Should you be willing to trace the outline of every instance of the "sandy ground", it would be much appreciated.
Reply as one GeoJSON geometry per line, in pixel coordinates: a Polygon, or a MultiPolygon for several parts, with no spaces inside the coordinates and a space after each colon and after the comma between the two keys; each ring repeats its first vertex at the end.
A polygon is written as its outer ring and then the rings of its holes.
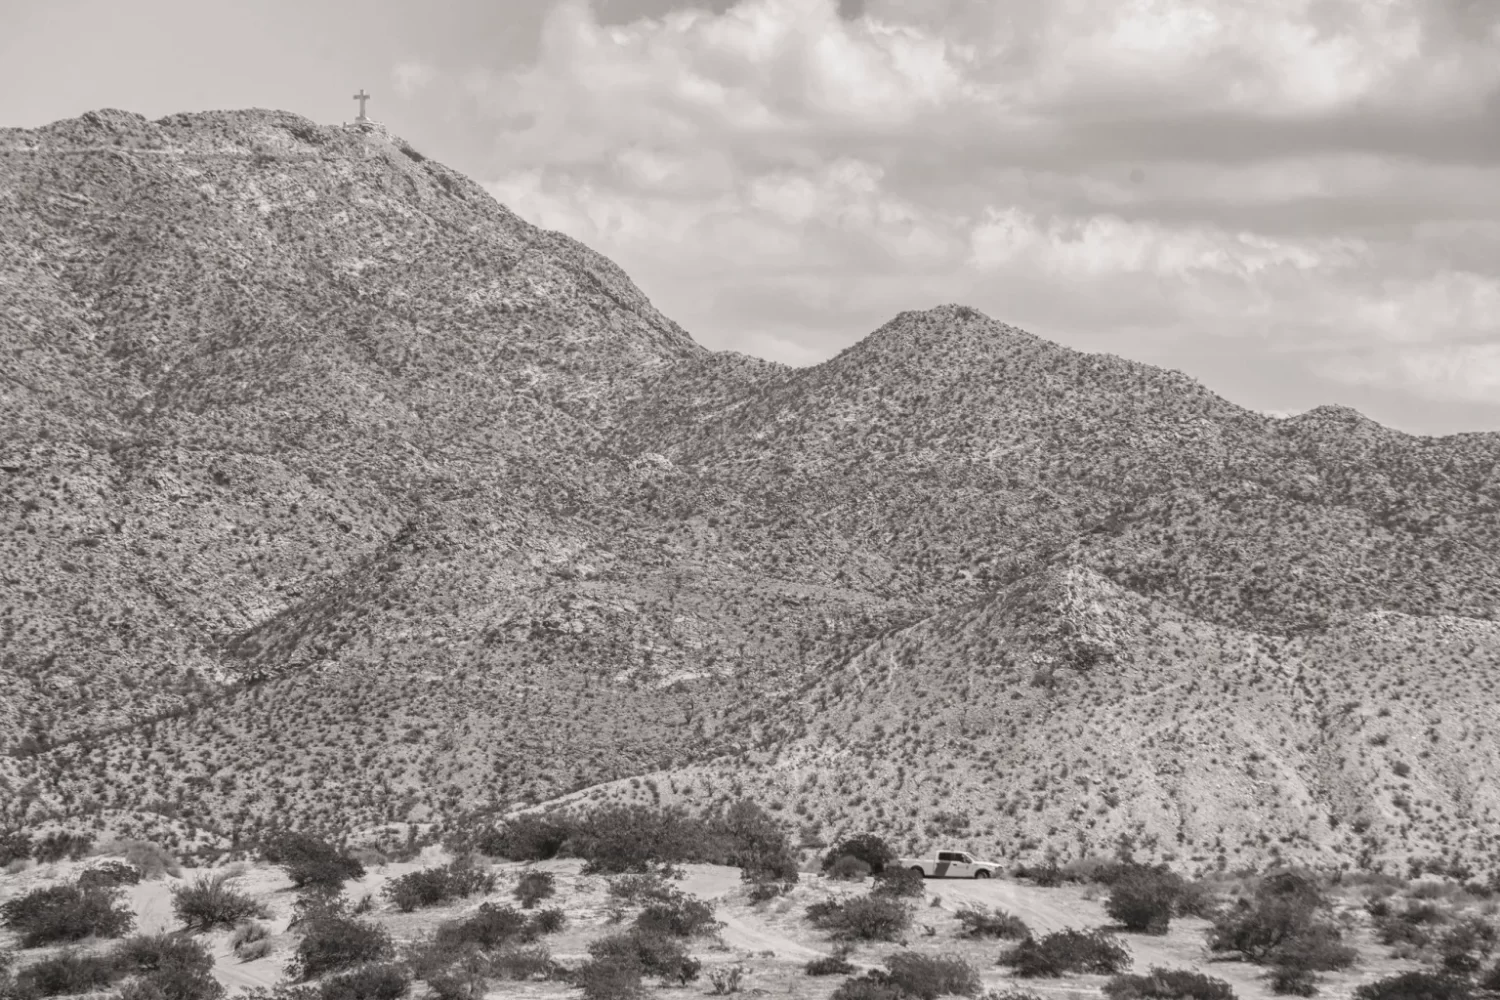
{"type": "MultiPolygon", "coordinates": [[[[831,954],[837,945],[806,925],[805,910],[812,902],[866,893],[870,884],[831,883],[817,875],[806,875],[789,896],[752,904],[735,868],[688,864],[678,889],[714,903],[720,933],[691,943],[691,952],[705,964],[705,977],[687,988],[661,988],[662,997],[711,994],[707,973],[715,967],[739,963],[747,970],[743,993],[805,1000],[825,1000],[843,977],[807,977],[802,968],[810,959],[831,954]]],[[[924,898],[914,901],[914,924],[906,942],[858,945],[848,959],[858,968],[878,967],[886,956],[905,948],[963,957],[980,969],[986,988],[1022,988],[1050,1000],[1095,1000],[1106,977],[1080,976],[1057,980],[1015,980],[996,961],[1007,942],[962,939],[956,912],[971,905],[1002,909],[1021,917],[1035,933],[1109,925],[1098,890],[1074,886],[1045,889],[1004,879],[986,880],[927,880],[924,898]]],[[[494,865],[498,885],[492,894],[409,914],[394,911],[380,894],[387,883],[400,875],[449,860],[431,850],[413,862],[375,867],[345,889],[351,902],[369,896],[375,905],[370,916],[387,928],[398,943],[412,941],[488,902],[514,904],[512,892],[522,873],[534,869],[553,872],[558,894],[541,906],[562,908],[569,920],[563,930],[545,940],[555,958],[571,964],[586,959],[589,941],[620,930],[629,917],[608,894],[609,878],[584,874],[577,860],[494,865]]],[[[281,870],[262,865],[243,868],[236,885],[266,905],[273,952],[264,958],[242,963],[233,955],[227,930],[202,937],[215,956],[215,976],[234,994],[248,987],[269,987],[285,980],[284,967],[298,939],[287,928],[296,896],[281,870]]],[[[1133,971],[1140,973],[1153,966],[1195,969],[1228,981],[1242,1000],[1272,1000],[1258,967],[1215,960],[1204,949],[1205,920],[1175,920],[1167,936],[1122,935],[1134,958],[1133,971]]],[[[137,916],[136,933],[159,933],[177,929],[170,891],[204,872],[187,869],[180,878],[165,877],[125,889],[125,896],[137,916]]],[[[1328,1000],[1346,1000],[1358,984],[1416,966],[1388,958],[1364,933],[1354,940],[1366,957],[1356,969],[1324,977],[1320,995],[1328,1000]]],[[[73,879],[84,865],[59,863],[0,876],[0,902],[42,885],[73,879]]],[[[496,983],[489,997],[536,1000],[577,996],[565,983],[496,983]]],[[[27,951],[23,962],[57,952],[56,948],[27,951]]],[[[0,948],[14,947],[14,935],[0,932],[0,948]]],[[[106,949],[108,942],[84,942],[84,947],[106,949]]]]}

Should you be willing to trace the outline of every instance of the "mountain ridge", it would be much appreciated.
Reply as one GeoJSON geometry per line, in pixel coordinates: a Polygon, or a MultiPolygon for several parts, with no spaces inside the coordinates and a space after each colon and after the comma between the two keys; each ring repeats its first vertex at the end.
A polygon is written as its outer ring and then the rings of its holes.
{"type": "Polygon", "coordinates": [[[755,785],[802,823],[887,823],[913,846],[945,808],[915,790],[942,786],[995,848],[1023,854],[1139,835],[1198,863],[1263,856],[1270,847],[1224,810],[1194,820],[1217,782],[1257,809],[1279,799],[1301,804],[1267,819],[1280,850],[1328,863],[1440,850],[1482,854],[1489,802],[1462,789],[1500,773],[1471,735],[1500,721],[1485,704],[1462,706],[1430,770],[1412,747],[1410,802],[1429,801],[1462,833],[1439,843],[1440,823],[1392,806],[1381,770],[1353,735],[1324,755],[1304,750],[1354,661],[1387,686],[1367,706],[1417,732],[1430,722],[1394,700],[1417,664],[1445,691],[1475,679],[1469,660],[1500,656],[1500,433],[1412,437],[1331,405],[1279,420],[1237,406],[1176,371],[1066,348],[957,304],[903,312],[833,358],[803,369],[700,347],[613,264],[570,238],[531,227],[471,182],[383,131],[318,125],[282,111],[209,112],[158,119],[104,110],[35,130],[0,130],[0,282],[0,345],[15,362],[0,408],[13,434],[3,464],[0,682],[16,694],[0,710],[4,823],[108,821],[211,845],[290,821],[335,832],[392,822],[448,823],[569,795],[614,794],[643,774],[697,788],[755,785]],[[1189,726],[1208,689],[1245,700],[1263,732],[1229,726],[1225,740],[1166,743],[1133,715],[1118,722],[1109,762],[1090,761],[1077,727],[1102,735],[1112,717],[1078,698],[1159,697],[1152,710],[1189,726]],[[861,754],[907,761],[905,775],[837,766],[838,795],[773,781],[785,762],[837,752],[841,733],[864,733],[861,754]],[[1061,767],[1090,781],[1036,809],[996,781],[1053,782],[1061,767]],[[1314,697],[1264,651],[1291,649],[1331,677],[1314,697]],[[925,711],[940,745],[963,748],[962,782],[909,729],[925,711]],[[1267,777],[1247,779],[1234,750],[1262,754],[1267,777]],[[863,676],[886,677],[878,705],[853,694],[863,676]],[[911,704],[902,684],[927,676],[935,699],[911,704]],[[1367,819],[1354,838],[1313,815],[1367,819]],[[1363,785],[1340,776],[1339,755],[1360,762],[1363,785]],[[883,795],[908,815],[871,813],[883,795]]]}

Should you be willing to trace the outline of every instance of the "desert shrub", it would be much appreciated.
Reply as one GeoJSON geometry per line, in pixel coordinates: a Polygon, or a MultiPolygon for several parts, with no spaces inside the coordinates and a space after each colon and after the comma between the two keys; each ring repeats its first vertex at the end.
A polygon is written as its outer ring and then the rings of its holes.
{"type": "Polygon", "coordinates": [[[1057,977],[1070,973],[1118,974],[1128,967],[1131,961],[1128,949],[1114,935],[1101,930],[1085,931],[1069,928],[1038,938],[1027,938],[1000,957],[1000,962],[1013,968],[1016,975],[1027,978],[1042,977],[1057,977]]]}
{"type": "Polygon", "coordinates": [[[549,951],[544,945],[533,945],[525,948],[511,946],[503,949],[491,959],[491,967],[496,975],[509,980],[522,981],[552,977],[558,968],[549,951]]]}
{"type": "Polygon", "coordinates": [[[689,938],[714,931],[718,926],[712,905],[695,897],[680,895],[671,900],[656,901],[648,904],[635,919],[635,926],[644,932],[665,934],[672,937],[689,938]]]}
{"type": "Polygon", "coordinates": [[[585,860],[583,871],[588,874],[645,873],[700,856],[700,845],[695,844],[703,825],[678,807],[658,809],[640,805],[612,805],[595,810],[577,821],[568,842],[570,852],[585,860]]]}
{"type": "Polygon", "coordinates": [[[561,909],[553,907],[537,911],[531,917],[529,921],[529,927],[532,934],[538,936],[555,933],[563,929],[567,921],[566,915],[561,909]]]}
{"type": "Polygon", "coordinates": [[[853,973],[855,967],[842,957],[835,955],[821,957],[811,960],[804,965],[805,974],[811,976],[848,975],[853,973]]]}
{"type": "Polygon", "coordinates": [[[298,895],[293,903],[289,929],[326,917],[342,917],[351,915],[349,901],[345,895],[333,888],[322,886],[313,886],[298,895]]]}
{"type": "Polygon", "coordinates": [[[535,940],[532,926],[524,916],[513,907],[484,903],[472,914],[465,918],[444,923],[437,930],[435,940],[441,947],[454,948],[468,944],[487,949],[493,949],[510,942],[535,940]]]}
{"type": "Polygon", "coordinates": [[[118,1000],[222,1000],[228,991],[208,971],[178,967],[170,967],[136,979],[126,985],[118,994],[118,1000]]]}
{"type": "Polygon", "coordinates": [[[672,886],[658,873],[651,873],[627,875],[611,880],[607,890],[608,894],[611,898],[630,905],[637,905],[649,901],[667,901],[679,894],[679,890],[672,886]]]}
{"type": "Polygon", "coordinates": [[[1374,981],[1357,987],[1353,994],[1355,1000],[1469,1000],[1473,995],[1473,986],[1468,980],[1456,976],[1416,971],[1412,971],[1374,981]]]}
{"type": "Polygon", "coordinates": [[[493,891],[496,884],[495,875],[461,860],[457,860],[447,865],[411,872],[388,883],[381,892],[402,912],[434,906],[471,895],[493,891]]]}
{"type": "Polygon", "coordinates": [[[829,872],[843,857],[852,857],[863,861],[868,867],[870,873],[879,874],[897,857],[894,850],[881,838],[873,834],[864,834],[848,838],[834,845],[824,857],[821,867],[824,872],[829,872]]]}
{"type": "Polygon", "coordinates": [[[116,842],[107,848],[110,852],[120,854],[128,864],[137,869],[144,880],[156,880],[165,875],[180,876],[181,870],[174,857],[162,846],[150,841],[127,839],[116,842]]]}
{"type": "Polygon", "coordinates": [[[744,977],[747,971],[743,965],[735,964],[715,966],[708,971],[708,978],[714,995],[727,995],[739,992],[744,977]]]}
{"type": "Polygon", "coordinates": [[[888,975],[882,970],[872,970],[857,978],[847,979],[836,988],[830,996],[830,1000],[910,1000],[909,996],[897,985],[889,981],[888,975]]]}
{"type": "Polygon", "coordinates": [[[174,912],[189,931],[207,931],[219,927],[231,927],[248,919],[269,917],[266,907],[252,898],[231,888],[228,883],[236,877],[225,871],[210,876],[199,875],[191,885],[172,887],[171,892],[174,912]]]}
{"type": "Polygon", "coordinates": [[[20,831],[12,831],[0,834],[0,868],[5,867],[16,861],[28,859],[32,856],[32,838],[27,834],[20,831]]]}
{"type": "Polygon", "coordinates": [[[94,838],[88,834],[53,831],[32,844],[31,854],[34,859],[42,863],[58,862],[64,859],[81,860],[94,845],[94,838]]]}
{"type": "Polygon", "coordinates": [[[369,923],[339,916],[324,916],[308,922],[302,940],[298,943],[289,972],[304,981],[317,978],[327,973],[341,971],[367,963],[381,962],[391,957],[393,950],[390,936],[384,929],[369,923]]]}
{"type": "Polygon", "coordinates": [[[269,929],[264,925],[254,920],[243,923],[234,928],[229,940],[232,951],[242,961],[251,961],[270,953],[269,929]]]}
{"type": "Polygon", "coordinates": [[[1310,970],[1288,967],[1273,967],[1265,976],[1272,993],[1277,995],[1309,997],[1318,993],[1317,976],[1310,970]]]}
{"type": "Polygon", "coordinates": [[[143,874],[133,866],[117,861],[106,861],[101,864],[87,869],[78,875],[77,884],[82,888],[97,887],[110,887],[139,884],[143,874]]]}
{"type": "Polygon", "coordinates": [[[1438,939],[1436,943],[1439,964],[1449,972],[1464,975],[1476,973],[1481,969],[1485,961],[1495,950],[1500,938],[1494,925],[1480,917],[1471,915],[1447,928],[1438,939]]]}
{"type": "Polygon", "coordinates": [[[1146,975],[1115,975],[1103,988],[1103,993],[1111,1000],[1236,1000],[1236,996],[1230,984],[1220,979],[1189,970],[1152,967],[1146,975]]]}
{"type": "Polygon", "coordinates": [[[869,864],[862,859],[851,855],[846,855],[837,859],[826,871],[827,877],[837,881],[861,882],[870,875],[872,869],[869,864]]]}
{"type": "Polygon", "coordinates": [[[634,928],[626,932],[595,940],[587,946],[592,959],[599,962],[632,964],[643,974],[655,975],[665,981],[685,984],[697,978],[702,964],[688,956],[678,940],[659,933],[634,928]]]}
{"type": "Polygon", "coordinates": [[[1211,951],[1238,953],[1251,962],[1281,964],[1277,956],[1293,947],[1292,942],[1299,937],[1316,938],[1319,943],[1326,944],[1330,937],[1337,939],[1337,929],[1320,923],[1319,911],[1325,904],[1315,881],[1301,873],[1284,872],[1261,879],[1252,899],[1242,899],[1219,914],[1208,934],[1208,946],[1211,951]]]}
{"type": "Polygon", "coordinates": [[[1105,912],[1128,930],[1160,934],[1166,933],[1181,894],[1182,878],[1163,868],[1131,867],[1121,872],[1114,878],[1109,896],[1105,904],[1105,912]]]}
{"type": "Polygon", "coordinates": [[[14,992],[20,997],[43,997],[96,992],[110,987],[120,974],[110,956],[85,954],[70,950],[41,959],[21,969],[15,979],[14,992]]]}
{"type": "Polygon", "coordinates": [[[213,956],[198,940],[171,934],[133,936],[121,942],[111,956],[121,973],[153,973],[168,969],[184,969],[192,971],[207,972],[213,967],[213,956]]]}
{"type": "Polygon", "coordinates": [[[511,818],[498,827],[483,833],[475,840],[475,848],[484,854],[516,861],[529,861],[548,860],[557,856],[567,842],[571,829],[568,824],[549,817],[530,814],[511,818]]]}
{"type": "Polygon", "coordinates": [[[325,979],[319,986],[320,1000],[396,1000],[410,992],[411,981],[405,969],[389,962],[369,965],[325,979]]]}
{"type": "Polygon", "coordinates": [[[0,905],[0,924],[17,932],[23,948],[75,941],[92,936],[107,938],[118,937],[128,932],[134,923],[134,914],[120,899],[119,889],[110,888],[82,888],[72,885],[59,885],[35,890],[0,905]]]}
{"type": "Polygon", "coordinates": [[[852,898],[841,902],[827,901],[813,904],[806,909],[808,918],[815,928],[829,932],[836,940],[896,940],[909,928],[912,918],[910,910],[899,900],[889,897],[864,896],[852,898]]]}
{"type": "Polygon", "coordinates": [[[1356,949],[1343,943],[1341,930],[1331,923],[1317,922],[1302,928],[1272,949],[1269,954],[1270,962],[1280,969],[1307,972],[1330,971],[1348,968],[1357,961],[1358,953],[1356,949]]]}
{"type": "Polygon", "coordinates": [[[957,918],[963,926],[961,936],[972,938],[994,938],[1023,939],[1031,936],[1030,930],[1024,921],[1019,917],[1003,910],[990,910],[978,907],[967,907],[956,912],[957,918]]]}
{"type": "Polygon", "coordinates": [[[638,963],[626,957],[611,956],[604,958],[592,958],[573,972],[573,982],[581,991],[583,1000],[639,1000],[649,995],[642,983],[643,972],[638,963]]]}
{"type": "Polygon", "coordinates": [[[951,995],[974,996],[980,992],[982,984],[978,970],[962,958],[927,955],[911,951],[895,953],[885,959],[888,981],[900,988],[906,995],[924,1000],[934,1000],[938,997],[951,995]]]}
{"type": "Polygon", "coordinates": [[[519,901],[523,909],[532,909],[541,901],[552,897],[556,893],[554,873],[544,871],[528,871],[521,876],[513,892],[514,897],[519,901]]]}
{"type": "Polygon", "coordinates": [[[283,867],[296,888],[313,887],[336,890],[347,881],[362,878],[365,873],[363,864],[346,851],[314,835],[295,831],[281,831],[271,835],[262,843],[261,852],[266,862],[283,867]]]}
{"type": "Polygon", "coordinates": [[[924,896],[926,886],[925,880],[920,872],[898,867],[887,867],[874,877],[873,894],[908,898],[924,896]]]}
{"type": "Polygon", "coordinates": [[[1384,945],[1412,944],[1418,947],[1424,947],[1432,942],[1437,928],[1449,922],[1448,912],[1432,903],[1424,901],[1411,902],[1401,909],[1394,909],[1386,899],[1372,901],[1366,908],[1372,918],[1377,940],[1384,945]]]}

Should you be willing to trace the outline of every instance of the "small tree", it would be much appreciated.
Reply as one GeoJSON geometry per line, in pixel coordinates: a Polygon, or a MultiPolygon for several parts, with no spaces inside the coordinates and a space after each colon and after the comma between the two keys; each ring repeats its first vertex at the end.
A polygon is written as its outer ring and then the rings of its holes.
{"type": "Polygon", "coordinates": [[[23,948],[76,941],[92,936],[111,938],[126,934],[134,924],[134,913],[121,901],[119,889],[109,887],[80,887],[72,885],[59,885],[34,890],[0,905],[0,924],[18,932],[23,948]]]}
{"type": "Polygon", "coordinates": [[[1189,970],[1152,967],[1147,975],[1116,975],[1103,988],[1103,994],[1111,1000],[1237,1000],[1233,988],[1226,981],[1189,970]]]}
{"type": "Polygon", "coordinates": [[[1473,985],[1465,978],[1444,974],[1412,971],[1374,981],[1356,988],[1353,994],[1356,1000],[1470,1000],[1474,993],[1473,985]]]}
{"type": "Polygon", "coordinates": [[[1069,928],[1039,938],[1028,938],[1000,957],[1000,963],[1013,967],[1016,975],[1023,977],[1058,977],[1070,973],[1118,974],[1128,968],[1131,960],[1129,950],[1113,935],[1101,930],[1085,931],[1069,928]]]}
{"type": "Polygon", "coordinates": [[[288,971],[305,981],[318,978],[326,973],[340,971],[368,963],[384,961],[393,955],[393,947],[390,935],[384,929],[372,924],[340,916],[323,916],[309,922],[288,971]]]}
{"type": "Polygon", "coordinates": [[[272,834],[262,846],[263,857],[270,863],[282,866],[297,888],[311,887],[337,891],[346,881],[362,878],[365,872],[363,864],[345,851],[315,835],[299,832],[285,831],[272,834]]]}
{"type": "Polygon", "coordinates": [[[1134,867],[1127,872],[1116,877],[1105,905],[1105,912],[1128,930],[1156,934],[1166,934],[1181,892],[1182,879],[1165,868],[1134,867]]]}
{"type": "Polygon", "coordinates": [[[555,877],[552,872],[532,870],[522,874],[513,892],[523,909],[533,909],[540,901],[553,897],[556,891],[555,884],[555,877]]]}

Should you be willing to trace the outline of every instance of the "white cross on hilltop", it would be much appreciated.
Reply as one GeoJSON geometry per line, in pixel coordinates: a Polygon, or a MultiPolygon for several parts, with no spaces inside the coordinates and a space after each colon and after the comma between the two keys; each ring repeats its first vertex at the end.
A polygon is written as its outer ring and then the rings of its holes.
{"type": "Polygon", "coordinates": [[[354,99],[359,101],[360,107],[359,114],[356,120],[361,122],[368,121],[365,111],[365,104],[371,95],[366,94],[361,87],[360,92],[354,95],[354,99]]]}

